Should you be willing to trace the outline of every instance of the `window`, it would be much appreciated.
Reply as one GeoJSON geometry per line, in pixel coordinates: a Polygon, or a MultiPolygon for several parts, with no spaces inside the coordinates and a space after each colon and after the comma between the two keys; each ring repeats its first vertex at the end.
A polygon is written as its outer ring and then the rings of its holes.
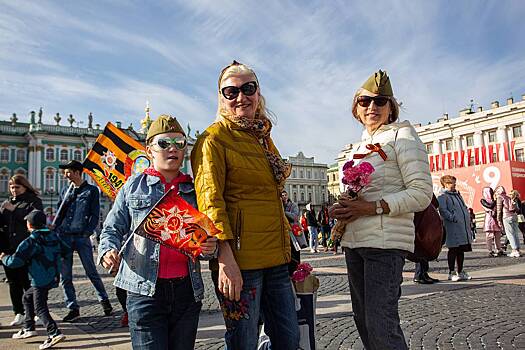
{"type": "Polygon", "coordinates": [[[474,140],[473,135],[467,135],[465,138],[467,146],[468,147],[474,146],[474,140]]]}
{"type": "Polygon", "coordinates": [[[293,192],[293,200],[296,204],[297,202],[297,193],[295,192],[293,192]]]}
{"type": "Polygon", "coordinates": [[[2,148],[0,151],[0,161],[5,163],[9,162],[9,149],[7,148],[2,148]]]}
{"type": "Polygon", "coordinates": [[[311,203],[312,201],[312,193],[308,193],[309,202],[311,203]]]}
{"type": "Polygon", "coordinates": [[[26,150],[21,149],[17,149],[16,152],[16,162],[19,163],[25,163],[26,161],[26,150]]]}
{"type": "Polygon", "coordinates": [[[45,152],[45,160],[49,162],[51,162],[55,161],[55,152],[54,148],[47,148],[45,152]]]}
{"type": "Polygon", "coordinates": [[[311,172],[309,169],[307,172],[307,178],[310,179],[311,177],[311,172]]]}
{"type": "Polygon", "coordinates": [[[62,189],[63,188],[68,186],[68,181],[64,176],[64,170],[60,169],[58,175],[58,185],[56,191],[58,194],[62,189]]]}
{"type": "Polygon", "coordinates": [[[304,178],[304,171],[302,170],[300,170],[300,178],[304,178]]]}
{"type": "Polygon", "coordinates": [[[299,188],[302,189],[305,187],[303,185],[299,185],[299,188]]]}
{"type": "Polygon", "coordinates": [[[305,200],[305,196],[304,192],[301,192],[301,202],[304,202],[305,200]]]}
{"type": "Polygon", "coordinates": [[[69,153],[67,149],[64,149],[60,150],[60,161],[63,162],[67,162],[69,159],[69,153]]]}
{"type": "Polygon", "coordinates": [[[492,162],[496,162],[500,161],[498,159],[498,153],[495,151],[493,151],[492,156],[492,162]]]}
{"type": "Polygon", "coordinates": [[[516,126],[513,126],[512,129],[512,134],[513,138],[517,138],[522,136],[522,129],[520,125],[516,126]]]}
{"type": "Polygon", "coordinates": [[[318,177],[317,178],[318,174],[315,170],[314,172],[314,179],[315,179],[319,178],[318,177]]]}
{"type": "Polygon", "coordinates": [[[292,178],[296,178],[296,170],[294,170],[296,169],[292,170],[292,178]]]}
{"type": "Polygon", "coordinates": [[[496,134],[496,130],[490,130],[486,133],[488,133],[488,139],[489,143],[493,143],[496,142],[497,135],[496,134]]]}
{"type": "Polygon", "coordinates": [[[10,177],[9,170],[8,170],[4,168],[0,172],[0,193],[7,193],[8,191],[9,179],[10,177]]]}
{"type": "Polygon", "coordinates": [[[82,150],[75,150],[73,153],[73,159],[77,161],[82,162],[82,150]]]}
{"type": "Polygon", "coordinates": [[[469,166],[471,166],[475,165],[475,155],[473,154],[472,153],[469,159],[469,166]]]}
{"type": "Polygon", "coordinates": [[[322,196],[322,202],[325,203],[326,201],[325,194],[323,191],[322,196]]]}
{"type": "Polygon", "coordinates": [[[26,176],[27,178],[27,172],[24,168],[20,168],[15,171],[16,174],[20,174],[26,176]]]}
{"type": "Polygon", "coordinates": [[[296,186],[295,184],[291,186],[294,190],[295,189],[297,188],[297,184],[296,186]]]}
{"type": "Polygon", "coordinates": [[[446,140],[445,141],[445,149],[448,151],[453,150],[453,141],[452,139],[448,139],[446,140]]]}
{"type": "Polygon", "coordinates": [[[53,168],[47,168],[45,169],[44,182],[44,191],[47,192],[51,193],[56,191],[55,182],[55,169],[53,168]]]}
{"type": "Polygon", "coordinates": [[[525,150],[523,149],[516,149],[515,152],[515,157],[516,161],[525,162],[525,150]]]}
{"type": "Polygon", "coordinates": [[[425,145],[426,151],[428,154],[432,154],[433,152],[433,143],[426,143],[425,145]]]}
{"type": "Polygon", "coordinates": [[[452,158],[451,163],[451,169],[454,168],[455,168],[455,162],[452,158]]]}

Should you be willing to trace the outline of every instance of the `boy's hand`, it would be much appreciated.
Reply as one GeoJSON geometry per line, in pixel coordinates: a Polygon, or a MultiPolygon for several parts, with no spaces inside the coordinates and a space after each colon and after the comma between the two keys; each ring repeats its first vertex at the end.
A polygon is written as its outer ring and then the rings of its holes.
{"type": "Polygon", "coordinates": [[[1,254],[0,252],[0,260],[4,258],[6,255],[3,251],[1,254]]]}
{"type": "Polygon", "coordinates": [[[114,249],[107,251],[104,255],[102,259],[102,266],[107,269],[108,269],[110,274],[116,274],[118,270],[120,263],[120,257],[115,249],[114,249]]]}
{"type": "Polygon", "coordinates": [[[217,249],[217,238],[215,237],[208,237],[205,241],[201,243],[202,254],[205,255],[210,255],[214,254],[216,249],[217,249]]]}

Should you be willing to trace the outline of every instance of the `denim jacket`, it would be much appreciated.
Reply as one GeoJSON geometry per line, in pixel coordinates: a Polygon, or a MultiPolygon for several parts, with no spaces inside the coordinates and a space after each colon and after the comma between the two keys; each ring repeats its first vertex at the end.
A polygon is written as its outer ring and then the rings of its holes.
{"type": "Polygon", "coordinates": [[[56,223],[55,231],[60,235],[70,235],[83,236],[87,237],[92,235],[98,224],[100,211],[99,192],[98,188],[84,181],[79,187],[69,192],[67,198],[63,198],[68,190],[65,186],[60,195],[58,206],[59,208],[62,201],[66,201],[65,206],[62,210],[56,223]]]}
{"type": "MultiPolygon", "coordinates": [[[[112,249],[120,251],[122,243],[127,236],[132,233],[165,192],[165,187],[159,177],[142,174],[131,176],[118,193],[112,208],[105,221],[102,229],[98,251],[98,263],[100,264],[105,253],[112,249]]],[[[147,296],[153,296],[158,275],[160,244],[138,235],[134,235],[126,244],[122,252],[121,261],[114,285],[125,290],[147,296]]],[[[199,260],[188,259],[189,272],[196,301],[201,301],[204,296],[204,286],[201,274],[199,260]]],[[[180,183],[178,194],[192,206],[197,207],[194,187],[192,183],[180,183]]]]}

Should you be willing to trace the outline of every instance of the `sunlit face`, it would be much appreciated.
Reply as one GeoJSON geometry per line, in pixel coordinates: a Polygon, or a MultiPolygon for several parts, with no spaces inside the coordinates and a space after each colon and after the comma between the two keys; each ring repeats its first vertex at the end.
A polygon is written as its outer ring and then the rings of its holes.
{"type": "Polygon", "coordinates": [[[153,138],[147,146],[146,149],[148,155],[152,161],[153,167],[158,171],[162,173],[164,171],[171,172],[178,171],[180,168],[184,159],[185,148],[180,150],[173,145],[166,149],[162,149],[156,144],[159,140],[168,138],[171,139],[179,139],[184,137],[183,133],[174,132],[169,133],[165,133],[157,135],[153,138]]]}
{"type": "Polygon", "coordinates": [[[69,169],[65,169],[64,172],[64,177],[70,181],[71,182],[79,182],[82,178],[82,172],[78,170],[69,169]]]}
{"type": "Polygon", "coordinates": [[[17,184],[12,182],[10,182],[9,186],[10,192],[13,197],[16,197],[21,195],[26,192],[27,188],[22,185],[17,184]]]}
{"type": "Polygon", "coordinates": [[[449,191],[456,191],[456,181],[453,181],[445,183],[445,188],[449,191]]]}
{"type": "MultiPolygon", "coordinates": [[[[368,107],[362,107],[358,102],[356,108],[357,114],[361,122],[369,132],[375,131],[382,125],[388,124],[389,120],[389,116],[391,113],[391,108],[390,101],[383,106],[378,106],[373,99],[368,107]]],[[[358,97],[361,96],[366,96],[375,97],[380,95],[371,92],[367,90],[363,90],[358,97]]]]}
{"type": "MultiPolygon", "coordinates": [[[[258,87],[256,93],[250,96],[247,96],[241,91],[235,99],[231,100],[227,99],[220,92],[221,107],[226,110],[229,114],[241,117],[252,119],[255,117],[255,113],[259,102],[260,94],[259,88],[258,87]]],[[[222,90],[224,87],[231,86],[240,87],[244,84],[255,80],[253,75],[249,74],[245,74],[241,75],[233,75],[222,81],[220,89],[222,90]]]]}
{"type": "Polygon", "coordinates": [[[288,198],[288,193],[286,192],[282,192],[281,197],[282,201],[285,203],[287,202],[289,197],[288,198]]]}

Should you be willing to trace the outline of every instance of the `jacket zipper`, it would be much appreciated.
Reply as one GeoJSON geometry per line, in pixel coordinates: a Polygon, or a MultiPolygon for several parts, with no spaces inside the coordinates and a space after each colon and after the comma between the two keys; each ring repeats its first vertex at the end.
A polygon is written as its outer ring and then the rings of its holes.
{"type": "Polygon", "coordinates": [[[242,211],[239,209],[237,213],[236,228],[236,239],[235,241],[236,249],[239,250],[241,249],[241,240],[242,220],[242,211]]]}

